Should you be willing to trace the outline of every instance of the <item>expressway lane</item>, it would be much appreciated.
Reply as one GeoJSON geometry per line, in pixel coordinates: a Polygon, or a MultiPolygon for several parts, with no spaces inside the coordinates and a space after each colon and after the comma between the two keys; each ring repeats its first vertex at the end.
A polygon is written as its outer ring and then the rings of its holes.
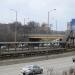
{"type": "Polygon", "coordinates": [[[43,66],[44,72],[44,73],[40,75],[47,75],[49,74],[46,74],[50,72],[48,70],[52,69],[56,71],[57,73],[57,71],[61,72],[63,70],[67,70],[68,68],[75,67],[75,63],[72,62],[72,58],[75,57],[75,56],[67,56],[69,57],[64,57],[53,59],[46,60],[40,61],[31,62],[27,63],[23,63],[10,65],[0,66],[0,75],[22,75],[20,72],[21,68],[25,66],[25,65],[32,64],[37,64],[41,66],[42,68],[43,66]]]}

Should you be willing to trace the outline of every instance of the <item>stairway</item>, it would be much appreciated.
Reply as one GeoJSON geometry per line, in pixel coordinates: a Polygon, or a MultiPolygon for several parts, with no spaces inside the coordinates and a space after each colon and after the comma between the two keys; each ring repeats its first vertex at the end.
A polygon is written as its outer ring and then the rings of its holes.
{"type": "Polygon", "coordinates": [[[62,40],[62,42],[67,42],[72,35],[71,33],[73,32],[70,30],[69,30],[67,31],[66,32],[62,40]]]}

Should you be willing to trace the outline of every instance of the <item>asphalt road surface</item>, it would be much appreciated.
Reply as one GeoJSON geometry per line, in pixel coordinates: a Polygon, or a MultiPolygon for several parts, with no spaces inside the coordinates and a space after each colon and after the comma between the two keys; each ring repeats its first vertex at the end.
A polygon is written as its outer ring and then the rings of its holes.
{"type": "Polygon", "coordinates": [[[72,62],[72,58],[75,57],[75,56],[67,56],[69,57],[64,57],[53,59],[44,60],[42,61],[38,61],[26,63],[22,63],[18,64],[8,65],[0,66],[0,75],[22,75],[20,71],[22,70],[20,69],[26,65],[33,64],[35,64],[40,65],[44,70],[43,74],[38,74],[41,75],[51,75],[49,74],[51,70],[52,71],[55,71],[57,73],[59,70],[60,74],[63,70],[67,70],[72,67],[75,67],[75,63],[72,62]]]}

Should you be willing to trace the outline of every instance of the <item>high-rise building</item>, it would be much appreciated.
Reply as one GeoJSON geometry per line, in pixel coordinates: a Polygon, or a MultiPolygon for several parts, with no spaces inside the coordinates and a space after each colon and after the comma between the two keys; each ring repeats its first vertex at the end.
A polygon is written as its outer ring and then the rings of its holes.
{"type": "Polygon", "coordinates": [[[72,31],[75,32],[75,19],[72,19],[71,24],[72,31]]]}
{"type": "Polygon", "coordinates": [[[67,23],[67,30],[73,30],[71,31],[75,32],[75,19],[72,19],[71,21],[67,23]]]}

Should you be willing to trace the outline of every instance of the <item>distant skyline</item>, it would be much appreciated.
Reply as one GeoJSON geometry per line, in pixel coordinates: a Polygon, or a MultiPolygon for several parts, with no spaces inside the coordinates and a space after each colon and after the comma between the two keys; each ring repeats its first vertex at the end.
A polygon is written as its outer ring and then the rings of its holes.
{"type": "Polygon", "coordinates": [[[24,17],[25,19],[25,23],[30,22],[28,21],[33,21],[41,23],[46,22],[44,23],[48,23],[48,11],[55,9],[57,10],[55,11],[50,12],[50,19],[49,23],[52,24],[52,29],[56,30],[56,20],[57,22],[57,30],[59,31],[63,31],[67,29],[67,22],[71,21],[71,19],[75,18],[75,8],[74,10],[75,4],[75,0],[0,0],[0,23],[10,23],[15,21],[16,19],[16,15],[15,17],[16,13],[15,12],[10,10],[11,9],[12,9],[16,10],[18,15],[17,14],[18,21],[20,21],[23,25],[24,23],[24,17]]]}

